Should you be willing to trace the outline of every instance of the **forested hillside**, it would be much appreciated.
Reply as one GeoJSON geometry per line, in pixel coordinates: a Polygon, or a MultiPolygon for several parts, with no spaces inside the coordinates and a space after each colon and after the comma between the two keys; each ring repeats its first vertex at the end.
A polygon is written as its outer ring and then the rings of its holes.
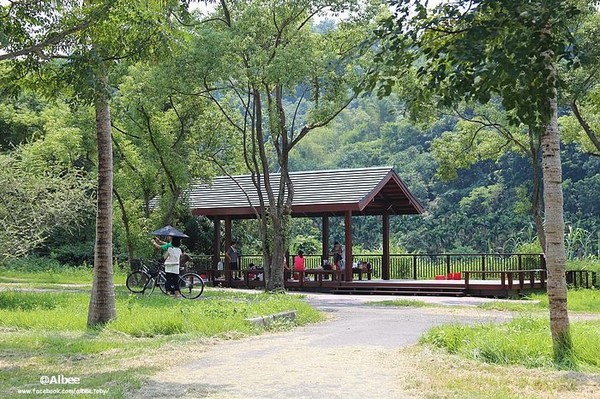
{"type": "MultiPolygon", "coordinates": [[[[411,121],[405,116],[402,103],[397,97],[380,100],[374,97],[360,98],[330,126],[315,133],[306,139],[293,156],[294,170],[347,168],[389,165],[393,167],[426,209],[424,216],[397,216],[392,219],[393,243],[397,250],[412,252],[511,252],[517,250],[540,250],[535,241],[535,229],[531,211],[531,194],[533,183],[530,160],[515,152],[499,155],[497,159],[482,160],[469,167],[456,170],[456,175],[444,179],[440,172],[439,161],[444,155],[438,147],[435,155],[431,147],[446,133],[456,129],[459,117],[441,116],[428,127],[411,121]]],[[[565,204],[565,219],[569,229],[566,237],[570,256],[582,256],[596,254],[600,231],[600,157],[584,153],[574,144],[566,144],[563,149],[565,204]]],[[[356,217],[355,221],[356,239],[365,249],[376,250],[381,246],[381,223],[369,217],[356,217]]],[[[344,231],[339,227],[334,233],[341,237],[344,231]]]]}
{"type": "MultiPolygon", "coordinates": [[[[164,224],[179,224],[192,237],[186,244],[196,253],[209,253],[213,234],[209,220],[191,217],[186,204],[185,190],[192,180],[210,181],[214,175],[248,173],[249,162],[243,153],[251,147],[251,139],[241,127],[254,126],[246,119],[252,109],[244,88],[233,85],[248,75],[243,61],[235,71],[231,61],[240,54],[253,56],[259,70],[278,87],[262,94],[265,115],[263,138],[268,142],[279,129],[295,138],[294,128],[306,135],[289,146],[289,171],[392,165],[427,211],[421,216],[393,216],[392,221],[392,250],[424,253],[541,251],[536,239],[536,226],[532,211],[535,183],[526,130],[509,128],[510,115],[495,98],[483,105],[464,104],[458,110],[424,101],[417,109],[406,100],[426,85],[412,75],[383,98],[357,87],[360,75],[349,73],[342,82],[340,71],[363,71],[373,67],[369,52],[361,50],[349,58],[329,59],[334,48],[358,49],[371,34],[380,13],[386,15],[387,7],[360,8],[360,2],[332,2],[334,13],[351,7],[358,14],[351,24],[324,19],[298,21],[298,28],[312,34],[312,42],[293,36],[285,43],[297,46],[266,57],[258,43],[273,44],[258,23],[262,3],[237,4],[230,10],[217,8],[212,15],[181,14],[189,21],[204,23],[166,27],[158,47],[135,58],[110,58],[110,96],[114,176],[113,187],[114,256],[122,258],[152,255],[147,233],[164,224]],[[329,123],[314,122],[309,133],[298,128],[316,115],[329,123]],[[281,118],[281,127],[271,121],[285,111],[294,120],[281,118]],[[236,12],[239,24],[232,23],[230,11],[236,12]],[[310,66],[297,60],[313,57],[310,66]],[[278,102],[277,114],[269,101],[278,102]],[[207,23],[225,23],[215,29],[207,23]],[[151,202],[156,198],[161,200],[153,209],[151,202]],[[494,122],[482,129],[481,121],[494,122]]],[[[69,64],[58,47],[55,59],[48,55],[9,59],[10,49],[23,43],[8,41],[0,66],[0,174],[2,181],[0,211],[0,254],[2,258],[33,254],[49,256],[70,264],[93,263],[95,224],[96,179],[98,168],[94,107],[85,99],[88,71],[75,51],[69,64]]],[[[598,17],[594,10],[579,27],[583,47],[589,50],[580,68],[566,77],[560,100],[567,257],[598,256],[600,237],[600,157],[591,137],[584,136],[579,114],[584,115],[589,131],[598,131],[598,90],[594,35],[598,17]]],[[[381,224],[377,218],[355,216],[354,243],[364,250],[381,250],[381,224]]],[[[319,221],[292,220],[290,242],[293,250],[300,245],[319,248],[319,221]]],[[[234,224],[234,235],[243,239],[245,252],[260,252],[258,227],[246,221],[234,224]]],[[[2,17],[17,24],[4,26],[6,36],[28,33],[17,29],[22,21],[18,13],[2,17]]],[[[291,2],[281,5],[282,17],[296,7],[306,7],[295,17],[320,4],[291,2]]],[[[266,164],[273,173],[280,169],[274,148],[266,150],[266,164]]],[[[332,240],[343,237],[342,220],[334,219],[331,228],[332,240]]],[[[57,13],[58,22],[68,24],[72,9],[65,8],[65,20],[57,13]]]]}

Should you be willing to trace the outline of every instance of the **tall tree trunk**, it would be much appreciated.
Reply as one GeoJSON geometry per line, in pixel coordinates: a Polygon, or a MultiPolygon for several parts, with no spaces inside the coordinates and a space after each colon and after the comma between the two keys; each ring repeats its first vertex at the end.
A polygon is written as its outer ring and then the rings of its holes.
{"type": "Polygon", "coordinates": [[[557,104],[555,91],[554,96],[550,101],[552,115],[551,120],[541,137],[543,178],[544,188],[545,229],[546,245],[545,252],[548,276],[547,287],[549,302],[550,322],[555,360],[559,362],[569,359],[572,348],[567,307],[567,288],[565,275],[566,267],[566,261],[564,237],[563,201],[562,182],[562,172],[560,152],[560,140],[557,121],[557,104]]]}
{"type": "Polygon", "coordinates": [[[115,296],[113,280],[112,253],[112,158],[111,125],[108,88],[108,72],[100,65],[97,74],[97,85],[95,94],[96,128],[98,151],[98,178],[96,232],[93,281],[87,324],[91,327],[104,324],[116,317],[115,296]]]}
{"type": "Polygon", "coordinates": [[[277,209],[275,214],[270,215],[271,221],[271,226],[273,234],[272,241],[272,251],[273,255],[269,264],[270,272],[270,278],[266,285],[266,290],[270,292],[285,291],[284,280],[284,260],[286,256],[285,235],[285,216],[282,216],[280,209],[277,209]]]}
{"type": "Polygon", "coordinates": [[[543,203],[541,189],[542,191],[542,178],[540,168],[539,160],[540,144],[538,139],[536,144],[534,141],[534,137],[538,137],[531,128],[529,133],[530,141],[530,157],[532,164],[533,184],[534,184],[532,196],[532,213],[536,229],[538,239],[543,252],[545,252],[546,240],[544,228],[543,216],[541,208],[543,203]]]}

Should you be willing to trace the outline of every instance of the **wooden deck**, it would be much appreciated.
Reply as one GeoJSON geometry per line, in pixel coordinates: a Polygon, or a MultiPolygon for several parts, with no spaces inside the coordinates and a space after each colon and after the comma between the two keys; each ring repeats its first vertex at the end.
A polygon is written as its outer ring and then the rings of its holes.
{"type": "MultiPolygon", "coordinates": [[[[463,272],[463,279],[459,280],[382,280],[378,279],[368,280],[343,281],[340,271],[310,270],[300,279],[294,279],[290,278],[285,281],[285,287],[289,290],[313,292],[325,292],[337,294],[386,295],[424,295],[494,297],[503,298],[522,296],[535,291],[544,291],[546,287],[546,279],[545,270],[538,269],[534,270],[518,270],[498,272],[494,274],[500,278],[489,279],[490,272],[470,271],[463,272]]],[[[237,288],[255,288],[264,287],[264,282],[257,279],[258,270],[244,270],[239,272],[238,276],[231,272],[211,270],[209,279],[213,286],[217,286],[237,288]]]]}

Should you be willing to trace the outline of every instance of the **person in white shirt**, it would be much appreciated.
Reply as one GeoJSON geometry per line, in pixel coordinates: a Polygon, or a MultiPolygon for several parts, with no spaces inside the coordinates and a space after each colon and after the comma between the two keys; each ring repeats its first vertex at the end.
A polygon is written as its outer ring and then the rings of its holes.
{"type": "Polygon", "coordinates": [[[182,254],[180,247],[181,238],[173,236],[171,242],[172,246],[167,248],[164,256],[165,260],[164,265],[166,277],[166,291],[173,296],[180,296],[179,287],[179,280],[180,258],[182,254]]]}

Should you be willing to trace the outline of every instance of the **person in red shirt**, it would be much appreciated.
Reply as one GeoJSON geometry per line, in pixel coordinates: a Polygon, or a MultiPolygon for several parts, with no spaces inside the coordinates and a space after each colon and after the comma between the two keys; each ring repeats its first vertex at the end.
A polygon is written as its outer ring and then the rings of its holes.
{"type": "MultiPolygon", "coordinates": [[[[305,271],[305,259],[303,255],[304,254],[302,250],[298,250],[297,254],[294,258],[294,272],[305,271]]],[[[295,274],[294,278],[295,277],[299,279],[299,275],[298,273],[293,273],[295,274]]]]}

